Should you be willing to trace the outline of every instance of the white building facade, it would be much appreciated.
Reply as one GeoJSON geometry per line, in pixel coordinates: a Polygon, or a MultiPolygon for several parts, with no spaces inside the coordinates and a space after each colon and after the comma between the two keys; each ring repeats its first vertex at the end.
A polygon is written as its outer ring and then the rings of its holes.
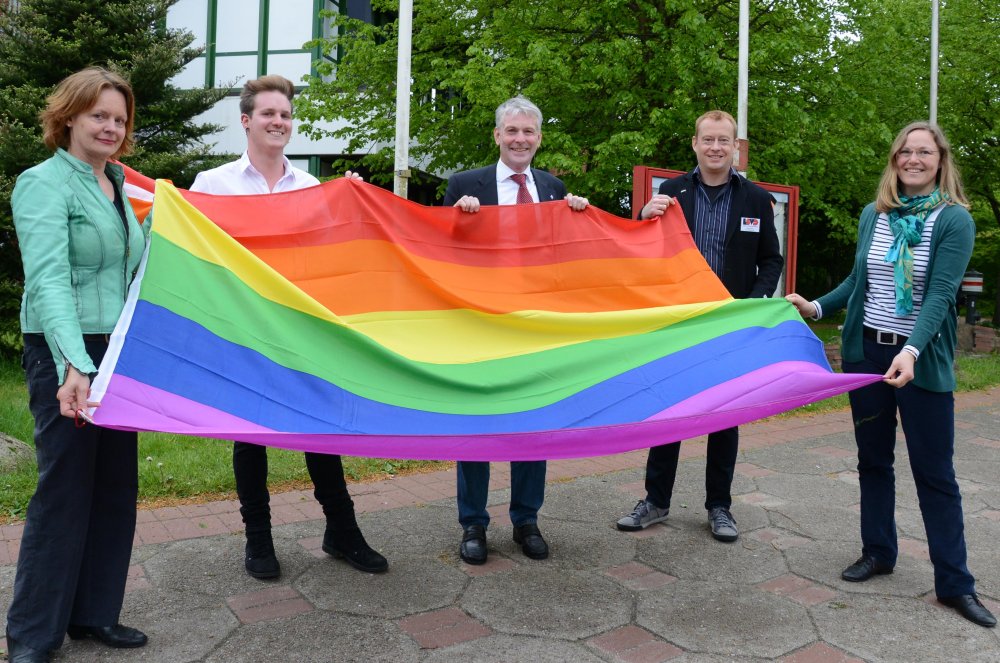
{"type": "MultiPolygon", "coordinates": [[[[323,56],[319,48],[305,48],[307,42],[329,34],[330,20],[320,18],[320,11],[326,10],[370,21],[372,14],[370,0],[180,0],[169,9],[167,27],[188,30],[196,36],[193,45],[205,50],[171,81],[180,88],[231,86],[231,94],[196,120],[225,127],[207,140],[214,142],[213,152],[240,154],[245,150],[246,140],[239,119],[239,92],[245,81],[269,74],[279,74],[294,82],[299,89],[305,86],[305,77],[313,73],[312,64],[323,56]]],[[[325,175],[323,163],[346,154],[346,141],[332,138],[311,140],[295,132],[285,152],[294,165],[317,176],[325,175]]]]}

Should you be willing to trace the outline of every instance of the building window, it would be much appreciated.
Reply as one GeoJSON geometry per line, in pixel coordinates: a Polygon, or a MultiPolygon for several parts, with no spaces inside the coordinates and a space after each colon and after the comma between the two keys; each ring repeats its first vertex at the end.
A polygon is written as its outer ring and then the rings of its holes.
{"type": "Polygon", "coordinates": [[[311,73],[314,60],[320,57],[319,49],[308,49],[303,46],[312,39],[328,34],[330,21],[319,16],[321,10],[340,11],[347,0],[180,0],[168,11],[168,27],[190,30],[195,36],[194,46],[204,47],[204,52],[170,82],[182,88],[230,86],[236,91],[247,80],[270,74],[282,75],[299,86],[303,85],[303,78],[311,73]]]}

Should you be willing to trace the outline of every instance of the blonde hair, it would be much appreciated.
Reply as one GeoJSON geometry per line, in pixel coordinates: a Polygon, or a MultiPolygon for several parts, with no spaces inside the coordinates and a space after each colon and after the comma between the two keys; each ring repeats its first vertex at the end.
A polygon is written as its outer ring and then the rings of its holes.
{"type": "Polygon", "coordinates": [[[733,128],[733,136],[735,139],[737,132],[737,123],[733,116],[727,112],[720,110],[711,110],[698,117],[695,124],[695,137],[697,137],[700,126],[705,120],[720,121],[724,120],[729,122],[733,128]]]}
{"type": "Polygon", "coordinates": [[[940,155],[939,164],[936,180],[940,192],[948,204],[957,204],[968,209],[969,203],[964,193],[959,171],[954,161],[949,142],[937,125],[926,121],[917,121],[909,124],[900,131],[891,146],[886,167],[883,172],[878,186],[875,203],[877,211],[884,213],[903,205],[899,197],[899,185],[896,162],[899,152],[903,147],[910,133],[919,130],[928,131],[933,137],[940,155]]]}
{"type": "Polygon", "coordinates": [[[283,94],[288,99],[291,106],[295,94],[294,85],[289,79],[279,75],[269,75],[246,82],[241,93],[239,106],[241,114],[251,116],[255,108],[255,99],[258,93],[273,91],[283,94]]]}
{"type": "Polygon", "coordinates": [[[94,66],[86,68],[63,79],[48,98],[46,107],[40,114],[44,144],[52,151],[58,148],[69,149],[71,128],[66,124],[72,118],[91,109],[97,102],[102,92],[108,89],[116,90],[123,95],[126,106],[126,129],[124,139],[112,158],[116,159],[131,152],[134,145],[134,115],[135,101],[133,92],[129,83],[119,75],[103,68],[94,66]]]}

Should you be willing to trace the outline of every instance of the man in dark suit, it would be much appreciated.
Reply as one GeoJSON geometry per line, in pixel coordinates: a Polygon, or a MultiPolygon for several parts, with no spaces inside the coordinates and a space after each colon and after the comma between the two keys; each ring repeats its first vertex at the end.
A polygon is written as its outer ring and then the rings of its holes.
{"type": "MultiPolygon", "coordinates": [[[[450,177],[443,203],[470,213],[478,212],[481,205],[501,205],[526,204],[564,199],[574,211],[581,211],[589,205],[586,198],[568,194],[562,181],[547,172],[531,168],[531,161],[541,142],[542,115],[538,107],[524,97],[519,96],[508,100],[497,108],[493,135],[500,152],[499,163],[482,168],[456,173],[450,177]]],[[[486,531],[490,518],[486,509],[490,471],[490,463],[461,461],[457,465],[457,497],[459,521],[464,530],[459,557],[468,564],[484,564],[487,559],[486,531]]],[[[531,559],[545,559],[550,553],[537,525],[537,515],[544,499],[545,461],[511,462],[511,495],[509,513],[514,528],[513,540],[522,546],[523,553],[531,559]]]]}
{"type": "MultiPolygon", "coordinates": [[[[732,166],[736,139],[736,122],[730,114],[716,110],[703,114],[696,122],[696,133],[691,142],[699,164],[692,172],[662,183],[657,194],[640,210],[639,219],[657,218],[675,199],[681,207],[698,248],[734,298],[770,297],[775,291],[783,266],[773,215],[773,200],[767,191],[738,174],[732,166]]],[[[713,538],[726,542],[736,541],[739,533],[731,511],[731,489],[738,448],[738,428],[734,427],[708,435],[706,478],[706,508],[713,538]]],[[[647,498],[639,501],[633,511],[617,521],[618,529],[626,531],[640,530],[667,518],[679,458],[680,442],[651,448],[647,461],[645,483],[647,498]]]]}

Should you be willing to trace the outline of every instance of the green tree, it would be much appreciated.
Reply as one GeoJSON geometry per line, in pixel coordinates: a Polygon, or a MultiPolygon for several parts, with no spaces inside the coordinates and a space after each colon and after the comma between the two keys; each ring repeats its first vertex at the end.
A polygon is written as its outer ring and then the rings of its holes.
{"type": "Polygon", "coordinates": [[[845,0],[837,4],[836,28],[827,50],[828,67],[819,80],[813,76],[793,77],[794,85],[810,90],[814,98],[808,117],[774,118],[782,133],[793,135],[801,132],[809,136],[800,154],[788,153],[786,162],[767,171],[783,173],[786,181],[801,185],[803,202],[800,216],[798,289],[807,296],[819,296],[841,281],[850,271],[853,260],[858,218],[863,207],[873,200],[892,140],[905,123],[928,116],[927,84],[930,7],[924,0],[845,0]],[[913,44],[912,48],[901,49],[899,44],[913,44]]]}
{"type": "MultiPolygon", "coordinates": [[[[970,266],[986,274],[986,309],[994,309],[994,321],[1000,324],[1000,303],[996,299],[1000,290],[1000,149],[1000,47],[997,38],[1000,22],[995,2],[987,0],[946,0],[941,3],[939,19],[940,34],[938,123],[948,136],[972,204],[971,211],[978,228],[975,252],[970,266]]],[[[929,118],[931,7],[927,0],[886,0],[877,4],[866,0],[853,0],[842,7],[854,38],[845,44],[843,66],[838,70],[844,85],[858,97],[876,108],[878,118],[888,131],[884,139],[878,141],[877,169],[882,170],[888,145],[895,133],[909,122],[929,118]]]]}
{"type": "Polygon", "coordinates": [[[0,111],[0,352],[9,352],[18,345],[18,309],[23,276],[10,211],[10,195],[18,173],[49,156],[41,142],[38,115],[54,85],[70,73],[94,64],[114,69],[131,81],[136,97],[136,152],[126,162],[151,177],[169,177],[182,186],[190,183],[197,171],[217,161],[200,140],[219,128],[193,122],[194,117],[214,105],[227,91],[219,89],[179,90],[166,82],[200,53],[190,45],[194,37],[188,32],[166,28],[167,9],[178,0],[23,0],[0,7],[0,111]]]}
{"type": "MultiPolygon", "coordinates": [[[[633,164],[644,163],[687,169],[694,162],[689,143],[695,118],[710,107],[736,107],[738,1],[554,0],[542,4],[534,0],[417,0],[415,7],[412,66],[413,105],[410,119],[413,159],[434,173],[492,162],[497,156],[490,134],[495,106],[518,92],[537,102],[546,117],[537,165],[558,171],[570,188],[610,211],[628,214],[633,164]]],[[[338,64],[325,64],[296,107],[307,131],[322,133],[315,121],[342,118],[346,121],[333,133],[350,141],[352,151],[373,150],[365,159],[374,170],[390,171],[394,125],[396,23],[378,27],[339,17],[342,33],[322,44],[328,53],[344,53],[338,64]]],[[[824,58],[802,57],[803,46],[811,53],[822,53],[831,39],[834,15],[823,2],[773,2],[755,13],[752,29],[756,46],[753,91],[768,102],[751,106],[752,141],[761,151],[770,150],[770,115],[806,115],[811,99],[786,76],[803,77],[829,67],[824,58]]],[[[377,0],[378,9],[391,10],[395,4],[377,0]]]]}
{"type": "Polygon", "coordinates": [[[984,274],[986,310],[992,300],[993,324],[1000,327],[1000,38],[1000,13],[995,0],[948,0],[941,8],[939,120],[953,144],[967,191],[973,202],[972,212],[979,230],[971,266],[984,274]]]}

